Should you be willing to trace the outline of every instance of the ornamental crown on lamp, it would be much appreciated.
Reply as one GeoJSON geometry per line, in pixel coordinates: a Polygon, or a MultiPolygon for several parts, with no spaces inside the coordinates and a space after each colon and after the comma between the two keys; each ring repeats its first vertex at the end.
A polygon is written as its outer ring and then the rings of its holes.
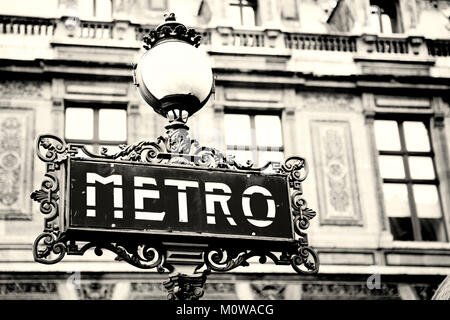
{"type": "Polygon", "coordinates": [[[170,120],[179,119],[186,123],[188,117],[195,113],[205,105],[213,90],[213,75],[208,56],[204,51],[197,49],[201,38],[194,29],[188,29],[182,24],[175,20],[175,15],[172,13],[166,17],[165,22],[149,33],[144,39],[144,48],[148,50],[140,59],[136,67],[135,79],[138,91],[144,100],[157,112],[170,120]]]}

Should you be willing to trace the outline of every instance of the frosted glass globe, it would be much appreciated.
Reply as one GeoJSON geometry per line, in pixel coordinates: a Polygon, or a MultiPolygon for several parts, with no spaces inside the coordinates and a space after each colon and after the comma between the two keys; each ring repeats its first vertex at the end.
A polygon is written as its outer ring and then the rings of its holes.
{"type": "Polygon", "coordinates": [[[169,41],[171,40],[159,44],[146,52],[141,59],[139,67],[143,83],[153,96],[159,100],[169,95],[178,95],[183,94],[196,96],[202,103],[209,95],[212,87],[213,79],[212,71],[208,57],[204,51],[200,50],[189,44],[181,41],[169,41]]]}

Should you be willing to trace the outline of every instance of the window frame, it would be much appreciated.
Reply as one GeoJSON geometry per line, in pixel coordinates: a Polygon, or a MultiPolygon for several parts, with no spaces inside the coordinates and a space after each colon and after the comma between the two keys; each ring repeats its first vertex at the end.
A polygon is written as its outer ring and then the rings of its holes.
{"type": "Polygon", "coordinates": [[[380,29],[380,33],[385,34],[385,31],[383,30],[382,15],[385,14],[390,18],[392,34],[400,34],[404,32],[404,30],[402,18],[399,1],[397,0],[369,0],[369,6],[373,6],[378,8],[377,14],[379,22],[380,29]],[[383,5],[384,4],[390,5],[395,11],[395,19],[391,16],[383,5]]]}
{"type": "Polygon", "coordinates": [[[240,26],[245,26],[249,27],[244,23],[244,17],[243,8],[245,7],[249,7],[253,9],[254,15],[254,22],[253,26],[257,26],[258,24],[258,19],[257,15],[258,11],[258,4],[256,0],[229,0],[228,5],[230,6],[234,6],[239,7],[240,19],[240,26]]]}
{"type": "Polygon", "coordinates": [[[162,0],[164,5],[160,6],[155,5],[154,1],[152,0],[147,0],[147,4],[148,10],[155,11],[163,11],[168,10],[168,0],[162,0]]]}
{"type": "MultiPolygon", "coordinates": [[[[408,240],[393,240],[396,241],[430,242],[434,243],[439,242],[449,242],[449,237],[447,224],[442,197],[441,198],[440,186],[441,182],[438,176],[438,172],[436,162],[431,129],[431,119],[432,115],[426,114],[385,113],[376,113],[374,117],[374,121],[381,120],[396,121],[400,143],[400,150],[396,151],[379,150],[375,143],[374,147],[377,155],[376,161],[378,162],[380,156],[397,156],[401,157],[405,175],[405,178],[382,178],[379,166],[378,173],[382,186],[386,183],[399,184],[405,185],[407,189],[408,201],[412,229],[414,239],[408,240]],[[441,221],[444,235],[444,239],[432,241],[423,240],[422,237],[420,222],[414,196],[413,185],[431,185],[436,186],[441,217],[441,221]],[[403,125],[407,121],[416,122],[421,122],[424,124],[428,134],[428,142],[430,147],[430,151],[409,151],[406,146],[406,140],[403,125]],[[412,156],[427,157],[431,158],[434,172],[434,179],[420,179],[412,178],[408,158],[412,156]]],[[[381,190],[382,195],[384,204],[384,191],[381,190]]],[[[376,136],[375,128],[373,128],[374,135],[376,136]]],[[[390,229],[390,223],[388,220],[388,225],[390,229]]]]}
{"type": "MultiPolygon", "coordinates": [[[[229,145],[225,143],[225,148],[227,152],[236,150],[237,151],[251,151],[252,155],[252,160],[254,164],[258,164],[260,159],[258,153],[261,151],[274,152],[278,152],[285,153],[285,146],[282,117],[282,110],[252,109],[224,108],[224,117],[228,114],[233,114],[248,115],[250,119],[250,145],[229,145]],[[281,147],[274,147],[262,145],[257,144],[255,117],[259,115],[264,115],[277,116],[280,121],[282,143],[281,147]]],[[[224,125],[224,129],[227,130],[227,129],[224,125]]]]}
{"type": "Polygon", "coordinates": [[[98,2],[101,0],[88,0],[91,2],[87,2],[80,12],[80,17],[82,20],[101,21],[112,21],[113,17],[114,9],[114,5],[113,0],[107,0],[110,4],[109,9],[109,13],[108,11],[106,16],[99,14],[99,13],[102,8],[102,4],[98,2]]]}
{"type": "Polygon", "coordinates": [[[102,103],[98,102],[94,103],[86,102],[86,103],[78,101],[77,102],[71,101],[66,101],[64,107],[64,138],[67,143],[72,143],[79,144],[88,145],[92,146],[94,153],[98,153],[99,149],[101,145],[112,145],[116,146],[122,144],[127,144],[129,134],[128,117],[128,109],[126,104],[116,103],[102,103]],[[80,108],[93,109],[93,139],[76,139],[66,138],[65,132],[66,126],[66,110],[69,108],[80,108]],[[126,113],[126,140],[104,140],[100,139],[99,134],[99,114],[101,109],[113,109],[124,110],[126,113]]]}

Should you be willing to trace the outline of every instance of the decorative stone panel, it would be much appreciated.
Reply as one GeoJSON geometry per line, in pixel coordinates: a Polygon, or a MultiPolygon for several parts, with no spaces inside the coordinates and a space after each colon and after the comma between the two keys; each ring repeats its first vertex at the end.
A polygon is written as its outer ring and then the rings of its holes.
{"type": "Polygon", "coordinates": [[[36,98],[40,98],[44,97],[44,87],[45,83],[41,81],[19,81],[7,80],[5,81],[0,81],[0,97],[8,97],[12,96],[24,98],[26,99],[30,97],[36,98]]]}
{"type": "Polygon", "coordinates": [[[57,290],[57,283],[52,281],[52,282],[41,281],[33,282],[23,282],[7,281],[5,282],[0,282],[0,300],[4,300],[29,299],[46,299],[46,300],[59,298],[57,290]]]}
{"type": "Polygon", "coordinates": [[[31,199],[28,197],[31,192],[31,183],[32,147],[34,120],[34,114],[32,110],[26,109],[20,109],[0,108],[0,219],[31,219],[31,199]]]}
{"type": "Polygon", "coordinates": [[[361,213],[358,192],[358,186],[356,176],[356,170],[353,155],[353,150],[350,129],[350,124],[346,121],[319,121],[315,120],[311,122],[314,157],[314,172],[316,176],[318,189],[321,224],[336,225],[362,225],[361,213]]]}
{"type": "Polygon", "coordinates": [[[159,280],[156,282],[132,282],[130,285],[130,294],[128,299],[133,300],[165,300],[167,297],[167,291],[164,286],[163,283],[164,280],[159,280]]]}
{"type": "Polygon", "coordinates": [[[202,298],[204,300],[212,299],[213,300],[221,299],[228,300],[238,299],[236,291],[236,287],[235,283],[225,282],[217,282],[207,281],[204,286],[204,290],[205,294],[202,298]]]}
{"type": "Polygon", "coordinates": [[[301,92],[300,96],[302,103],[300,108],[304,110],[319,111],[335,111],[339,112],[344,111],[349,111],[358,112],[362,110],[362,106],[359,99],[353,95],[349,94],[337,93],[323,93],[305,92],[301,92]]]}
{"type": "Polygon", "coordinates": [[[365,300],[382,299],[397,300],[401,299],[399,294],[397,284],[381,283],[379,289],[369,289],[365,282],[347,282],[349,283],[341,282],[306,282],[302,284],[302,300],[365,300]]]}

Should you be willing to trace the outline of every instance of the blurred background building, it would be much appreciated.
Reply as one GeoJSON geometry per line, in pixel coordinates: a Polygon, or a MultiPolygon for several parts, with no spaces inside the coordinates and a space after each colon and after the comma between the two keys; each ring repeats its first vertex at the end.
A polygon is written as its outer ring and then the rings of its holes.
{"type": "Polygon", "coordinates": [[[209,54],[215,75],[215,94],[207,105],[189,121],[192,135],[202,143],[236,155],[241,162],[251,158],[259,167],[269,160],[280,160],[292,155],[301,155],[309,161],[310,175],[304,184],[304,195],[319,215],[311,223],[309,237],[321,260],[320,273],[314,276],[299,276],[289,267],[256,264],[224,274],[213,273],[208,279],[204,298],[245,299],[429,299],[450,270],[450,111],[449,104],[450,72],[450,1],[438,0],[190,0],[68,0],[14,1],[0,0],[0,299],[165,299],[166,293],[161,283],[168,275],[136,269],[107,252],[100,258],[91,253],[81,257],[69,256],[55,266],[34,263],[31,249],[34,238],[42,232],[43,220],[37,204],[30,199],[30,193],[40,186],[46,168],[34,154],[36,136],[43,133],[52,133],[72,142],[85,143],[95,152],[101,147],[154,139],[164,133],[165,121],[142,102],[133,85],[132,67],[142,53],[142,37],[162,21],[164,13],[175,12],[178,21],[197,29],[203,36],[202,47],[209,54]]]}

